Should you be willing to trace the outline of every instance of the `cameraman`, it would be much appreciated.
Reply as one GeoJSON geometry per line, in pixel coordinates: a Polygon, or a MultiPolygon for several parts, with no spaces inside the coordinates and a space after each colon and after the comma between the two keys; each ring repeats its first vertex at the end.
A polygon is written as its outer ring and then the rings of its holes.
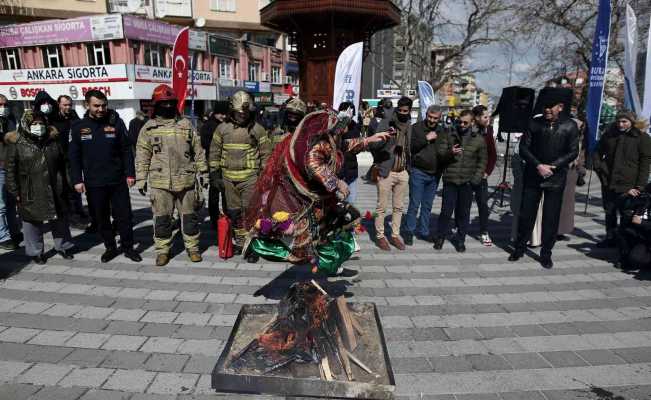
{"type": "Polygon", "coordinates": [[[623,270],[632,270],[648,268],[651,264],[651,220],[649,220],[651,213],[651,182],[645,188],[638,196],[623,196],[620,211],[622,216],[622,220],[618,230],[618,254],[619,258],[615,266],[623,270]]]}

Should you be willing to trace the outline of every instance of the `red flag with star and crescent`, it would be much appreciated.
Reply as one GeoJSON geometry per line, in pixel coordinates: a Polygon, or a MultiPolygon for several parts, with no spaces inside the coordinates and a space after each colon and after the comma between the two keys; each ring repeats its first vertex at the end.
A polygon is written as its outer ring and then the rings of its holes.
{"type": "Polygon", "coordinates": [[[178,99],[178,111],[182,116],[187,92],[189,67],[188,69],[189,51],[189,27],[184,27],[178,34],[174,44],[173,51],[172,87],[178,99]]]}

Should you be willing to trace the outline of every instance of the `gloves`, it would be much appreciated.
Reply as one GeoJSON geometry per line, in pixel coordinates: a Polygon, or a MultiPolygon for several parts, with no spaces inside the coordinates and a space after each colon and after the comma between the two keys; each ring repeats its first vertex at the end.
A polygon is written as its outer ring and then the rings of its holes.
{"type": "Polygon", "coordinates": [[[143,187],[138,189],[139,193],[143,196],[146,196],[147,190],[147,183],[145,182],[143,186],[143,187]]]}
{"type": "Polygon", "coordinates": [[[215,187],[218,191],[223,192],[224,190],[224,182],[223,182],[221,170],[220,170],[210,174],[210,184],[215,187]]]}
{"type": "Polygon", "coordinates": [[[198,179],[199,185],[204,189],[208,189],[210,183],[209,178],[206,174],[203,174],[198,177],[198,179]]]}

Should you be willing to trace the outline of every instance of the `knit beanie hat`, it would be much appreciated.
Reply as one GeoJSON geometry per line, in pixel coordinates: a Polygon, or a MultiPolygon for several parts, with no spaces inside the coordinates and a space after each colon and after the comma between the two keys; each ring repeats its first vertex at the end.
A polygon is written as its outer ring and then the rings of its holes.
{"type": "Polygon", "coordinates": [[[619,112],[616,117],[616,120],[625,119],[629,120],[634,125],[637,119],[637,118],[634,112],[628,110],[624,110],[619,112]]]}

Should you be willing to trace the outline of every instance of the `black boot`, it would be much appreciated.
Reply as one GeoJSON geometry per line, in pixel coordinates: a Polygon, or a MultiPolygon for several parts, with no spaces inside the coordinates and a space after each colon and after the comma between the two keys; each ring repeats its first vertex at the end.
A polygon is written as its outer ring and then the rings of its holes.
{"type": "Polygon", "coordinates": [[[46,264],[46,259],[43,254],[42,254],[32,257],[32,260],[35,264],[42,265],[46,264]]]}
{"type": "Polygon", "coordinates": [[[106,263],[112,260],[120,254],[119,250],[115,247],[108,247],[102,255],[101,257],[101,261],[102,263],[106,263]]]}
{"type": "Polygon", "coordinates": [[[136,262],[140,262],[142,261],[142,257],[131,247],[126,247],[128,248],[123,248],[123,252],[124,256],[132,261],[136,262]]]}

